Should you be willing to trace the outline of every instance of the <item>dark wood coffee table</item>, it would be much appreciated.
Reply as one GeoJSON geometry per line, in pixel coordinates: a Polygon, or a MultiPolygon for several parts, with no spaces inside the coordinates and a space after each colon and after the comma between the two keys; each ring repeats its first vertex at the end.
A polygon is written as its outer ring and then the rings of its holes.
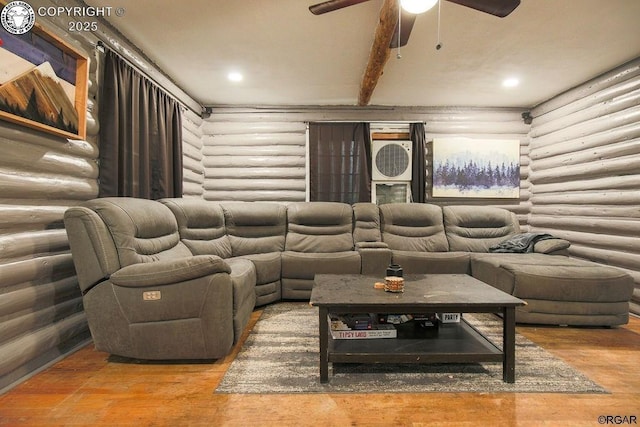
{"type": "Polygon", "coordinates": [[[374,283],[382,280],[378,277],[345,274],[333,275],[315,275],[315,282],[311,295],[310,304],[319,307],[320,374],[320,382],[328,382],[328,363],[446,363],[503,362],[503,381],[510,383],[515,382],[515,307],[525,305],[525,302],[467,275],[430,274],[405,276],[404,293],[392,293],[379,289],[374,289],[374,283]],[[436,337],[412,338],[335,340],[331,338],[327,319],[329,313],[347,313],[412,314],[443,313],[501,313],[503,321],[503,345],[501,349],[463,319],[458,323],[441,324],[436,337]]]}

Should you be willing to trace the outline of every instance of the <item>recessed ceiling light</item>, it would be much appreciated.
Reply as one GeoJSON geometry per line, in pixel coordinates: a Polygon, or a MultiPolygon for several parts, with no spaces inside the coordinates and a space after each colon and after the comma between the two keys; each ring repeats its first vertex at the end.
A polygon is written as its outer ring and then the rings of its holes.
{"type": "Polygon", "coordinates": [[[511,88],[514,87],[518,86],[520,83],[519,79],[514,77],[510,78],[508,78],[503,81],[502,83],[503,87],[511,88]]]}
{"type": "Polygon", "coordinates": [[[239,82],[243,80],[243,76],[241,73],[237,72],[230,72],[227,76],[230,81],[235,82],[239,82]]]}

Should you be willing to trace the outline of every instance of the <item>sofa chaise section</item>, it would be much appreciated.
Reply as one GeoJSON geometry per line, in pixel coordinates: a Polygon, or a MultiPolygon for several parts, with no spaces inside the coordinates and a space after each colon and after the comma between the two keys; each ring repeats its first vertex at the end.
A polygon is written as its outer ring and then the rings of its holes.
{"type": "Polygon", "coordinates": [[[561,255],[547,255],[539,253],[527,253],[525,254],[478,254],[472,257],[471,268],[474,277],[499,289],[526,301],[528,305],[516,308],[516,321],[522,323],[582,326],[614,326],[628,323],[629,303],[634,286],[632,277],[619,269],[561,255]]]}

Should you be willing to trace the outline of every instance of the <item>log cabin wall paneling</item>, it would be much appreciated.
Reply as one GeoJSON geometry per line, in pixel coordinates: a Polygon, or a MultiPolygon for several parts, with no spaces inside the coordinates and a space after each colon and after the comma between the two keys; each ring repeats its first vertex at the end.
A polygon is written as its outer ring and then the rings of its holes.
{"type": "Polygon", "coordinates": [[[203,198],[204,186],[204,170],[203,157],[202,118],[189,109],[183,111],[182,117],[183,159],[183,197],[188,197],[203,198]]]}
{"type": "MultiPolygon", "coordinates": [[[[90,341],[90,336],[65,229],[62,220],[65,209],[98,196],[98,140],[99,126],[96,100],[100,81],[100,54],[95,48],[98,39],[120,47],[123,53],[133,55],[135,64],[147,64],[143,71],[161,87],[166,88],[191,110],[199,111],[200,107],[138,53],[126,40],[122,40],[106,21],[101,22],[98,31],[67,34],[68,23],[60,16],[53,22],[38,16],[38,21],[60,37],[88,55],[90,68],[87,108],[87,141],[68,140],[0,121],[0,253],[0,394],[90,341]]],[[[185,155],[197,161],[185,160],[185,182],[188,193],[202,194],[203,166],[198,166],[201,120],[197,114],[186,112],[183,119],[185,155]]],[[[45,0],[29,1],[33,7],[57,5],[45,0]]],[[[80,6],[85,4],[78,0],[66,0],[80,6]]]]}
{"type": "MultiPolygon", "coordinates": [[[[427,170],[429,175],[432,154],[430,141],[435,137],[458,136],[473,138],[516,139],[521,140],[521,188],[519,200],[488,199],[441,199],[428,197],[429,203],[444,204],[467,204],[471,203],[504,207],[515,212],[525,227],[529,211],[529,187],[528,134],[531,127],[524,123],[521,116],[524,109],[454,108],[400,108],[372,107],[368,108],[308,107],[286,108],[213,108],[212,114],[203,124],[205,179],[204,199],[218,201],[231,200],[304,201],[306,197],[306,123],[339,121],[370,122],[374,132],[378,127],[387,128],[396,123],[425,122],[427,146],[427,170]]],[[[427,175],[427,187],[432,178],[427,175]]]]}
{"type": "Polygon", "coordinates": [[[96,62],[93,49],[83,46],[82,50],[90,52],[89,89],[87,119],[87,140],[67,140],[0,121],[0,207],[0,392],[90,341],[90,335],[83,309],[81,296],[62,218],[66,208],[98,195],[97,137],[98,129],[94,100],[96,93],[96,62]]]}
{"type": "Polygon", "coordinates": [[[219,121],[208,119],[203,126],[203,149],[205,173],[204,196],[205,200],[262,201],[304,201],[306,196],[306,123],[299,121],[286,122],[267,120],[252,121],[252,117],[241,114],[232,121],[219,121]]]}
{"type": "Polygon", "coordinates": [[[571,241],[570,255],[625,269],[634,277],[636,284],[631,310],[640,314],[640,62],[639,58],[564,93],[532,109],[533,120],[530,145],[532,206],[529,222],[533,230],[544,231],[571,241]]]}

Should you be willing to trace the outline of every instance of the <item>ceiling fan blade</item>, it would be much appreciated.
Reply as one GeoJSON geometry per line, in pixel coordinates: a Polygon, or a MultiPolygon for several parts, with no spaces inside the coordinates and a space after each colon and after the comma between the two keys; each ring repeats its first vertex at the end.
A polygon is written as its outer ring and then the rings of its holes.
{"type": "Polygon", "coordinates": [[[396,25],[395,31],[390,44],[390,48],[394,48],[401,47],[407,44],[410,35],[417,15],[409,13],[403,10],[402,9],[400,20],[400,26],[396,25]],[[398,40],[398,32],[400,29],[400,40],[398,40]]]}
{"type": "Polygon", "coordinates": [[[318,15],[337,10],[354,5],[365,2],[369,1],[371,0],[330,0],[310,6],[309,9],[313,14],[318,15]]]}
{"type": "Polygon", "coordinates": [[[508,15],[520,5],[520,0],[447,0],[450,2],[471,8],[480,11],[499,17],[504,17],[508,15]]]}

